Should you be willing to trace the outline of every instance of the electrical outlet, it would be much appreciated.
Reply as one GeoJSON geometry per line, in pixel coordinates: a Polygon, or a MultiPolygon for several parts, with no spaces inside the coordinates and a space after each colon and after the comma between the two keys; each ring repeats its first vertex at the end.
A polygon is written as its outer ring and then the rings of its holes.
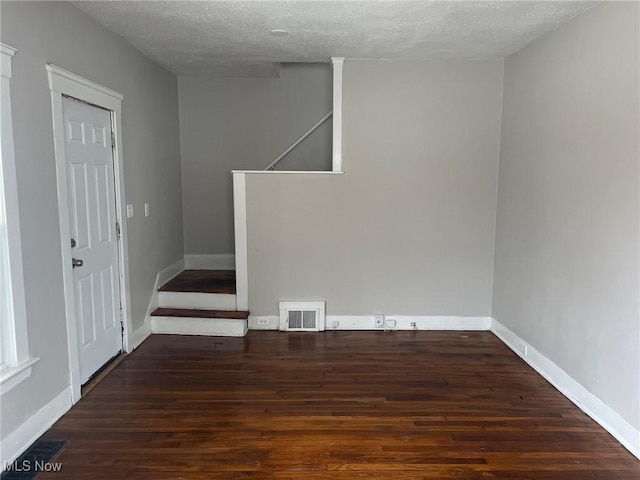
{"type": "Polygon", "coordinates": [[[396,326],[396,320],[390,319],[388,319],[387,321],[386,319],[385,326],[388,328],[395,328],[396,326]]]}
{"type": "Polygon", "coordinates": [[[261,326],[269,326],[269,319],[263,318],[259,318],[258,321],[258,325],[261,326]]]}
{"type": "Polygon", "coordinates": [[[417,328],[417,323],[415,322],[411,322],[411,324],[410,324],[412,329],[416,330],[417,328]]]}
{"type": "Polygon", "coordinates": [[[334,329],[338,327],[339,325],[339,321],[333,321],[332,324],[332,328],[334,328],[334,329]]]}
{"type": "Polygon", "coordinates": [[[375,327],[378,328],[384,328],[385,324],[385,318],[383,314],[376,314],[374,315],[375,321],[375,327]]]}

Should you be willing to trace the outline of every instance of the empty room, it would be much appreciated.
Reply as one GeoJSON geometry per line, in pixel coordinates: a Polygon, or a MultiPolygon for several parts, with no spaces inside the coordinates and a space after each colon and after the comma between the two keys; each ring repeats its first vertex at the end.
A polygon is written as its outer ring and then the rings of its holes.
{"type": "Polygon", "coordinates": [[[640,480],[640,1],[186,1],[0,1],[1,154],[0,175],[0,457],[3,480],[82,479],[353,479],[640,480]]]}

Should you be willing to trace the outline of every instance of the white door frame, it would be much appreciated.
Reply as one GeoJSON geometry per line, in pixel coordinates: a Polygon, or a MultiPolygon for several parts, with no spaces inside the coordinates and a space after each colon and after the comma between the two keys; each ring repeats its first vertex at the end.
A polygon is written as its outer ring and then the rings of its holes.
{"type": "Polygon", "coordinates": [[[65,306],[72,400],[74,404],[81,398],[80,365],[75,306],[75,298],[72,267],[72,255],[70,241],[70,218],[68,200],[67,169],[63,112],[63,94],[105,109],[111,112],[111,121],[115,142],[113,153],[115,184],[116,220],[119,224],[120,236],[118,243],[118,259],[121,313],[124,327],[123,350],[128,353],[131,349],[132,332],[130,318],[131,318],[127,228],[121,129],[121,104],[123,95],[49,63],[46,67],[51,92],[54,144],[61,243],[63,284],[65,296],[65,306]]]}

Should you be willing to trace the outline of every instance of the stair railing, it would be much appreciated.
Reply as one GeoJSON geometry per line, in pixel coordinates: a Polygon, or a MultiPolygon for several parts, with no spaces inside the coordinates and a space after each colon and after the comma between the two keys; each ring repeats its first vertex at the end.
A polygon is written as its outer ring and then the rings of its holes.
{"type": "Polygon", "coordinates": [[[288,154],[294,149],[305,139],[310,135],[318,128],[327,120],[333,115],[333,111],[330,111],[324,116],[305,133],[296,141],[264,169],[265,171],[274,170],[275,166],[288,154]]]}

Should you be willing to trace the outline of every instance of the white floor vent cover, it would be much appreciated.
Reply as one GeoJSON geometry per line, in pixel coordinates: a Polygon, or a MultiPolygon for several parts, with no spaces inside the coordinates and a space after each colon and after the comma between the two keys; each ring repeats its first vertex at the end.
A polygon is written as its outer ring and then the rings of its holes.
{"type": "Polygon", "coordinates": [[[279,308],[280,314],[279,318],[280,322],[279,326],[281,331],[325,331],[325,302],[279,302],[279,308]]]}

